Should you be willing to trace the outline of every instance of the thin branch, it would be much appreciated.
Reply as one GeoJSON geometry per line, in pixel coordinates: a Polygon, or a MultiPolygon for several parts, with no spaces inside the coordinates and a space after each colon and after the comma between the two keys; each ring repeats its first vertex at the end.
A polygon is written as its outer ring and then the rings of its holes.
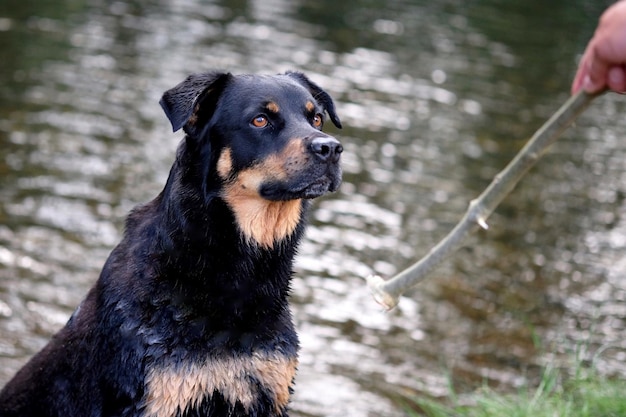
{"type": "Polygon", "coordinates": [[[366,278],[369,287],[376,301],[389,311],[399,303],[399,297],[409,289],[424,280],[427,275],[453,252],[460,248],[468,235],[479,227],[489,229],[486,220],[499,204],[506,197],[525,174],[578,116],[584,111],[594,98],[601,94],[588,94],[582,91],[572,97],[539,129],[505,169],[498,174],[484,192],[477,198],[471,201],[465,215],[447,236],[429,251],[427,255],[417,262],[387,281],[376,275],[372,275],[366,278]]]}

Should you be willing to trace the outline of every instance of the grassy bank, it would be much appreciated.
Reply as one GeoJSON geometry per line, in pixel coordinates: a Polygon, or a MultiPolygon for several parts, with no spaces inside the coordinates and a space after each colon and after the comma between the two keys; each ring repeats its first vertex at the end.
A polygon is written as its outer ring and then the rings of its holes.
{"type": "Polygon", "coordinates": [[[462,399],[452,397],[449,401],[452,405],[446,405],[427,399],[411,399],[409,416],[438,417],[621,417],[626,416],[626,381],[605,378],[590,370],[577,369],[573,377],[566,379],[554,369],[546,369],[538,387],[521,389],[517,394],[500,394],[492,390],[483,389],[462,399]]]}

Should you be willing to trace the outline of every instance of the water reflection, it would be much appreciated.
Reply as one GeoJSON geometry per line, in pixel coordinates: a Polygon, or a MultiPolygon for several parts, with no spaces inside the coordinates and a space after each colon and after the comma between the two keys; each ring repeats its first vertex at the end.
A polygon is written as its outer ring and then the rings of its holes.
{"type": "Polygon", "coordinates": [[[448,374],[459,393],[486,383],[505,389],[531,381],[545,360],[565,361],[580,343],[606,373],[625,373],[624,321],[626,230],[626,149],[623,99],[604,96],[551,151],[492,216],[490,232],[474,236],[471,247],[460,252],[390,314],[383,314],[367,293],[361,278],[371,272],[390,276],[430,249],[462,215],[468,201],[481,191],[531,134],[565,100],[575,61],[607,2],[509,2],[490,0],[467,2],[360,2],[216,1],[178,0],[170,2],[21,2],[6,0],[0,8],[0,146],[0,385],[63,324],[95,279],[109,251],[119,238],[124,216],[133,205],[151,198],[162,188],[180,135],[172,135],[157,103],[161,93],[191,72],[221,67],[236,72],[277,72],[296,68],[304,71],[335,96],[345,129],[336,133],[344,144],[345,183],[338,195],[318,201],[298,261],[293,300],[302,342],[302,360],[293,407],[297,416],[404,415],[395,402],[398,393],[420,392],[440,397],[448,392],[448,374]]]}

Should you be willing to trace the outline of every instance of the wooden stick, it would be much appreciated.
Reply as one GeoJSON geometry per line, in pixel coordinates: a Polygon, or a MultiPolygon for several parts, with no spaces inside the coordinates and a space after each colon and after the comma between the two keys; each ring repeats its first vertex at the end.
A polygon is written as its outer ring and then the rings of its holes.
{"type": "Polygon", "coordinates": [[[399,297],[408,290],[424,280],[427,275],[453,252],[460,248],[468,235],[479,227],[489,229],[486,220],[499,204],[512,190],[519,181],[576,118],[584,111],[594,98],[603,93],[589,94],[581,91],[569,99],[534,135],[504,170],[497,174],[491,183],[479,197],[471,201],[465,215],[449,234],[434,247],[429,252],[426,256],[386,282],[379,275],[372,275],[365,278],[375,300],[387,310],[393,309],[399,303],[399,297]]]}

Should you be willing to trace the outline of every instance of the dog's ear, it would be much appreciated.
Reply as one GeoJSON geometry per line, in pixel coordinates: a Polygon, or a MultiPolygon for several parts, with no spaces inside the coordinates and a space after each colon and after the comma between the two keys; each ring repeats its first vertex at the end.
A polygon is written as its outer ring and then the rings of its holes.
{"type": "Polygon", "coordinates": [[[221,93],[232,75],[230,73],[212,72],[211,73],[195,74],[191,75],[175,87],[165,92],[159,102],[170,122],[174,132],[182,127],[187,134],[191,135],[198,134],[212,116],[221,93]]]}
{"type": "Polygon", "coordinates": [[[294,79],[304,86],[323,107],[328,114],[335,127],[342,128],[341,122],[335,111],[335,106],[333,101],[329,94],[320,87],[311,81],[301,72],[288,71],[284,74],[294,79]]]}

